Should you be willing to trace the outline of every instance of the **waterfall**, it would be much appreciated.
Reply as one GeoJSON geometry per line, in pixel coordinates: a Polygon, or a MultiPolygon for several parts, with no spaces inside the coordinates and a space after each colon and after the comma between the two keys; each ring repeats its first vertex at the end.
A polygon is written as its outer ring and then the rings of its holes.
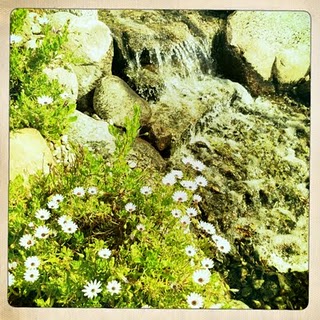
{"type": "Polygon", "coordinates": [[[152,43],[152,47],[143,47],[136,51],[133,58],[126,57],[129,62],[129,68],[128,73],[133,74],[138,74],[141,68],[151,65],[156,69],[158,74],[162,76],[171,77],[173,76],[178,77],[185,78],[189,76],[200,76],[205,73],[212,74],[212,61],[211,61],[209,44],[206,40],[198,39],[191,35],[189,35],[188,39],[182,42],[176,42],[178,43],[171,42],[169,47],[168,43],[162,44],[158,42],[152,43]],[[147,61],[143,62],[143,61],[147,52],[147,61]]]}

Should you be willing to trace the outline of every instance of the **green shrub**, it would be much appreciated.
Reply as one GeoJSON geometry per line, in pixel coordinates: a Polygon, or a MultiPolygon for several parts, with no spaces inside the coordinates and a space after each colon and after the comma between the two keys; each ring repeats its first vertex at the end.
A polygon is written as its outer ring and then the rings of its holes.
{"type": "MultiPolygon", "coordinates": [[[[17,9],[12,12],[10,30],[11,37],[10,56],[10,130],[14,130],[29,127],[37,129],[45,137],[52,140],[57,140],[67,127],[69,122],[75,119],[69,116],[75,109],[75,104],[71,102],[65,94],[64,90],[57,80],[50,80],[43,70],[51,64],[59,64],[62,56],[66,57],[71,60],[70,55],[64,52],[63,45],[67,41],[68,33],[68,26],[66,25],[61,31],[55,32],[42,16],[43,22],[37,24],[41,29],[41,33],[31,38],[31,28],[27,18],[29,13],[26,9],[17,9]]],[[[64,59],[64,63],[68,60],[64,59]]]]}

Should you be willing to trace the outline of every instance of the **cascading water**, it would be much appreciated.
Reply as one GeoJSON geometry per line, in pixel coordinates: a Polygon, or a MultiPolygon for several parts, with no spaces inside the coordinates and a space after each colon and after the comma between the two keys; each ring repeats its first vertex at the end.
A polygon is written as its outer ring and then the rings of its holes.
{"type": "Polygon", "coordinates": [[[210,56],[210,50],[208,41],[202,39],[198,39],[191,35],[187,39],[179,43],[172,42],[169,44],[161,45],[161,43],[153,43],[151,48],[144,47],[135,52],[134,58],[129,60],[128,67],[126,71],[129,77],[136,85],[136,91],[142,96],[148,100],[154,95],[153,90],[157,90],[158,100],[168,101],[171,94],[176,95],[178,88],[183,89],[182,96],[185,95],[187,88],[194,87],[199,87],[200,84],[208,75],[213,76],[212,58],[210,56]],[[140,83],[139,77],[145,78],[147,73],[148,78],[153,78],[154,81],[140,83]],[[167,94],[168,98],[165,97],[167,94]]]}

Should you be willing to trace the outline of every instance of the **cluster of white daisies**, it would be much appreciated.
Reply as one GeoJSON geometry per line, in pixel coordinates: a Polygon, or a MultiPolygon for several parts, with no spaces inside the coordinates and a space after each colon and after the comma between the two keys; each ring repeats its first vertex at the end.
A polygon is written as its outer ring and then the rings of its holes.
{"type": "MultiPolygon", "coordinates": [[[[197,204],[202,201],[202,196],[193,192],[202,187],[206,187],[208,183],[206,179],[202,174],[198,174],[194,180],[183,180],[183,172],[179,170],[171,170],[171,172],[165,175],[162,180],[163,185],[171,186],[178,184],[185,189],[175,191],[172,196],[173,201],[178,204],[191,201],[194,205],[186,208],[184,214],[181,209],[176,208],[171,210],[171,215],[179,220],[186,233],[189,232],[189,227],[192,218],[196,217],[199,212],[197,204]]],[[[228,253],[231,248],[230,243],[222,237],[216,234],[215,228],[210,222],[198,221],[198,228],[209,234],[219,250],[224,253],[228,253]]],[[[211,273],[209,269],[213,268],[214,264],[213,260],[209,258],[203,258],[201,262],[201,267],[193,272],[192,278],[195,283],[201,286],[205,285],[210,282],[211,273]]],[[[37,239],[44,239],[48,237],[50,233],[56,232],[51,230],[47,226],[42,225],[35,228],[34,234],[26,234],[21,237],[19,243],[21,246],[27,249],[34,245],[37,239]]],[[[61,194],[55,194],[46,205],[48,209],[40,208],[35,213],[35,217],[41,221],[45,221],[49,219],[51,215],[51,210],[58,209],[64,198],[61,194]]],[[[24,276],[25,281],[32,282],[36,281],[39,277],[39,273],[40,259],[36,256],[31,256],[26,259],[24,264],[26,269],[24,276]]],[[[91,299],[97,297],[102,290],[102,284],[100,280],[95,279],[86,283],[82,291],[87,298],[91,299]]],[[[71,218],[65,215],[61,215],[57,221],[63,232],[70,234],[75,233],[78,227],[71,218]]],[[[199,308],[203,307],[204,301],[203,297],[195,292],[191,292],[186,298],[188,304],[190,308],[199,308]]],[[[181,159],[185,165],[190,166],[198,172],[202,172],[206,168],[203,163],[190,157],[186,157],[181,159]]],[[[98,193],[97,187],[90,187],[86,190],[82,187],[77,187],[72,190],[73,195],[81,198],[87,195],[94,195],[98,193]]],[[[106,285],[106,289],[111,295],[120,293],[121,289],[121,283],[116,280],[111,280],[106,285]]],[[[185,253],[191,258],[190,263],[194,265],[193,257],[197,254],[197,249],[190,244],[185,249],[185,253]]],[[[14,275],[9,272],[16,268],[16,262],[9,263],[8,285],[10,286],[15,282],[14,275]]],[[[98,256],[104,259],[108,259],[112,253],[108,248],[103,248],[98,252],[98,256]]],[[[151,186],[144,186],[140,188],[140,193],[147,196],[153,193],[151,186]]],[[[125,210],[130,213],[134,212],[137,208],[134,203],[130,202],[123,206],[125,210]]],[[[145,226],[140,223],[135,228],[143,233],[145,226]]],[[[34,227],[34,223],[30,222],[29,227],[34,227]]]]}
{"type": "MultiPolygon", "coordinates": [[[[193,192],[202,187],[206,187],[208,183],[206,178],[201,174],[197,175],[194,180],[183,180],[183,172],[180,170],[172,170],[162,178],[162,183],[167,186],[172,186],[178,184],[184,189],[173,192],[172,198],[175,203],[187,203],[190,199],[190,191],[192,194],[191,202],[195,205],[185,208],[185,214],[180,209],[176,208],[171,210],[172,215],[180,220],[181,225],[185,228],[185,233],[189,232],[189,227],[192,218],[196,217],[198,214],[197,204],[203,199],[200,195],[193,192]]],[[[216,234],[216,228],[210,223],[199,220],[198,227],[211,236],[219,251],[223,253],[228,253],[231,249],[230,243],[224,238],[216,234]]],[[[213,260],[209,258],[204,258],[201,262],[202,268],[194,271],[192,277],[193,281],[201,286],[209,283],[211,275],[210,269],[214,266],[213,260]]],[[[203,307],[204,299],[200,294],[193,292],[187,296],[187,302],[190,308],[199,308],[203,307]]],[[[190,166],[197,172],[201,172],[207,167],[200,161],[189,157],[185,157],[181,159],[185,165],[190,166]]],[[[190,257],[196,256],[197,249],[190,245],[185,248],[186,254],[190,257]]],[[[129,212],[134,212],[136,209],[136,205],[130,202],[125,205],[125,210],[129,212]]],[[[152,188],[145,186],[140,189],[141,194],[148,195],[152,193],[152,188]]],[[[141,224],[137,225],[137,229],[141,231],[145,231],[145,226],[141,224]]],[[[193,259],[189,262],[194,265],[193,259]]],[[[216,308],[217,304],[211,307],[216,308]]]]}
{"type": "MultiPolygon", "coordinates": [[[[173,170],[165,176],[161,181],[166,185],[174,185],[179,181],[180,185],[187,190],[194,192],[201,187],[206,187],[208,183],[205,177],[199,173],[194,180],[183,180],[183,172],[179,170],[173,170]]],[[[173,209],[171,212],[175,218],[179,218],[182,225],[186,228],[185,232],[189,231],[188,227],[189,227],[192,218],[196,217],[198,214],[197,204],[203,199],[199,194],[192,194],[192,199],[193,207],[186,207],[184,215],[180,209],[173,209]]],[[[231,249],[230,243],[224,238],[216,234],[216,229],[210,222],[199,221],[198,227],[208,234],[209,234],[219,250],[224,253],[228,253],[231,249]]],[[[211,275],[210,269],[214,266],[213,260],[209,258],[204,258],[201,262],[202,268],[194,271],[192,277],[194,282],[202,286],[209,283],[211,275]]],[[[203,297],[194,291],[187,296],[187,302],[190,308],[199,308],[203,307],[204,301],[203,297]]],[[[200,161],[189,157],[185,157],[181,159],[185,165],[190,166],[197,172],[201,172],[205,169],[205,165],[200,161]]],[[[180,203],[186,202],[190,200],[187,192],[183,190],[175,191],[172,197],[175,202],[180,203]]],[[[191,245],[190,245],[185,248],[186,254],[190,257],[196,256],[197,249],[191,245]]],[[[194,264],[193,257],[190,262],[192,266],[194,264]]]]}
{"type": "MultiPolygon", "coordinates": [[[[102,285],[101,281],[99,281],[95,279],[95,280],[87,282],[82,291],[83,293],[84,291],[84,296],[89,297],[87,298],[91,299],[97,296],[102,290],[101,285],[102,287],[102,285]]],[[[120,283],[116,280],[112,280],[107,283],[106,288],[107,290],[111,295],[120,293],[121,289],[121,283],[120,283]]],[[[100,258],[107,259],[111,256],[112,252],[107,248],[102,248],[104,249],[99,250],[98,254],[100,258]]]]}
{"type": "MultiPolygon", "coordinates": [[[[34,222],[30,222],[28,225],[29,228],[34,229],[34,234],[27,233],[22,236],[19,241],[19,245],[27,249],[35,245],[36,241],[39,240],[48,238],[50,234],[55,234],[56,230],[52,230],[45,225],[40,225],[36,227],[34,222]]],[[[52,196],[50,200],[47,203],[47,209],[43,208],[38,209],[35,213],[35,218],[43,222],[49,220],[51,216],[51,210],[59,209],[60,203],[65,199],[61,194],[57,194],[52,196]]],[[[39,278],[39,274],[38,267],[40,264],[40,260],[36,256],[32,256],[27,258],[25,262],[26,270],[24,274],[24,279],[29,282],[34,282],[39,278]],[[35,262],[35,265],[28,264],[28,261],[35,262]]],[[[66,215],[61,215],[57,221],[61,229],[64,233],[71,234],[75,233],[78,228],[77,224],[73,222],[71,218],[66,215]]],[[[90,187],[86,190],[81,187],[75,187],[72,192],[75,196],[82,197],[86,194],[92,195],[97,194],[97,187],[90,187]]],[[[8,286],[14,285],[15,279],[13,274],[9,272],[8,277],[8,286]]],[[[15,270],[16,266],[16,262],[12,262],[14,263],[9,263],[9,271],[15,270]]]]}

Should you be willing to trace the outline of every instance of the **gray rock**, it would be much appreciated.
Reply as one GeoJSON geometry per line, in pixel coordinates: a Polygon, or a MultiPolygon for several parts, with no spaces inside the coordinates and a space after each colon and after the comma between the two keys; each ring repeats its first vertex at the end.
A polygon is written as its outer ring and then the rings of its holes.
{"type": "Polygon", "coordinates": [[[151,109],[148,103],[137,94],[121,79],[115,76],[110,76],[102,78],[95,90],[93,100],[93,106],[96,113],[103,119],[113,122],[115,125],[123,127],[125,126],[125,117],[133,117],[133,105],[139,105],[141,112],[141,117],[140,121],[142,125],[146,125],[148,123],[151,116],[151,109]]]}
{"type": "Polygon", "coordinates": [[[114,137],[110,133],[108,129],[108,124],[104,121],[99,121],[92,118],[76,110],[73,115],[77,116],[77,120],[71,124],[68,130],[67,134],[70,142],[74,142],[81,145],[89,147],[94,150],[93,151],[101,153],[107,156],[112,154],[115,150],[115,146],[114,137]]]}
{"type": "Polygon", "coordinates": [[[220,66],[224,71],[225,75],[232,77],[233,80],[238,81],[247,86],[253,94],[258,95],[264,92],[269,93],[273,92],[274,88],[272,81],[276,80],[281,88],[275,88],[279,90],[283,88],[287,90],[287,85],[293,85],[305,78],[309,71],[310,65],[310,18],[307,12],[277,12],[255,11],[239,11],[228,17],[228,20],[225,39],[226,43],[219,58],[220,66]]]}
{"type": "Polygon", "coordinates": [[[134,143],[131,151],[128,156],[129,160],[136,162],[138,167],[144,170],[149,170],[150,172],[155,171],[159,172],[164,170],[166,166],[166,163],[157,150],[151,146],[148,142],[140,138],[137,138],[134,143]]]}

